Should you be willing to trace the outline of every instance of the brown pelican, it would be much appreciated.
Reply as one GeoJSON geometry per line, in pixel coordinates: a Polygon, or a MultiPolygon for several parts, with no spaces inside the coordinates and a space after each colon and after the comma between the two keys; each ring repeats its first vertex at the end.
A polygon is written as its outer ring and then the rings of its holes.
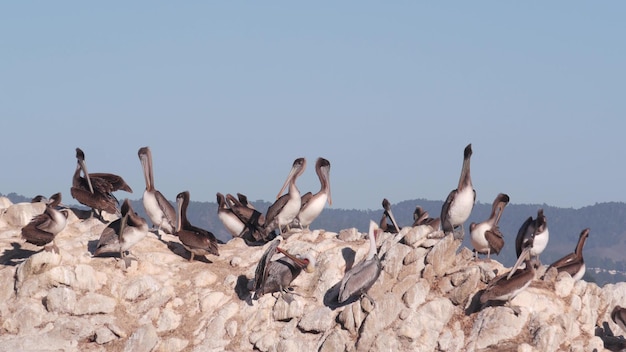
{"type": "Polygon", "coordinates": [[[433,218],[429,217],[429,213],[420,206],[416,206],[413,216],[414,222],[412,226],[429,225],[435,230],[439,229],[440,225],[440,218],[433,218]]]}
{"type": "Polygon", "coordinates": [[[470,225],[470,237],[477,259],[479,254],[487,254],[488,260],[492,252],[499,254],[504,244],[503,236],[499,229],[498,224],[504,208],[509,203],[509,196],[500,192],[496,197],[493,202],[491,213],[489,217],[486,221],[477,224],[472,222],[470,225]]]}
{"type": "Polygon", "coordinates": [[[41,195],[37,195],[31,199],[31,203],[37,203],[39,202],[48,203],[48,199],[45,196],[41,195]]]}
{"type": "Polygon", "coordinates": [[[244,229],[236,237],[241,237],[248,243],[265,242],[264,233],[264,227],[265,219],[264,215],[252,207],[241,203],[240,201],[241,197],[236,198],[230,194],[227,194],[225,198],[228,206],[232,211],[244,225],[244,229]]]}
{"type": "Polygon", "coordinates": [[[530,254],[531,256],[538,261],[540,255],[546,247],[549,239],[549,232],[547,223],[547,219],[543,213],[543,209],[539,209],[535,220],[531,216],[523,223],[518,232],[516,239],[516,253],[519,258],[522,251],[527,245],[531,245],[530,254]]]}
{"type": "Polygon", "coordinates": [[[190,196],[188,191],[183,191],[177,195],[176,199],[177,205],[177,212],[176,231],[174,235],[178,236],[184,248],[185,248],[191,253],[188,261],[192,262],[195,255],[203,256],[209,254],[219,256],[218,243],[214,235],[210,232],[192,225],[188,221],[186,213],[189,202],[190,196]]]}
{"type": "Polygon", "coordinates": [[[131,248],[145,237],[149,230],[146,220],[137,214],[133,209],[128,199],[125,199],[121,207],[121,218],[115,220],[108,225],[102,232],[94,256],[118,254],[128,268],[128,263],[126,260],[126,252],[129,252],[131,248]]]}
{"type": "Polygon", "coordinates": [[[491,301],[499,301],[503,302],[513,310],[517,316],[520,312],[519,307],[510,306],[510,301],[521,292],[527,288],[535,277],[535,267],[532,265],[530,255],[530,246],[525,248],[510,272],[495,277],[488,285],[480,297],[480,302],[484,305],[491,301]],[[517,270],[523,261],[525,264],[525,268],[517,270]]]}
{"type": "Polygon", "coordinates": [[[301,205],[301,199],[300,194],[295,182],[297,178],[302,174],[306,167],[306,162],[305,158],[299,158],[294,161],[289,174],[277,196],[277,200],[268,208],[265,218],[265,222],[264,237],[269,237],[270,233],[277,229],[282,236],[283,234],[283,227],[287,226],[289,231],[289,226],[299,213],[301,205]],[[289,188],[288,193],[281,195],[288,186],[289,188]]]}
{"type": "Polygon", "coordinates": [[[326,159],[320,157],[317,159],[315,169],[321,184],[320,191],[314,195],[307,196],[309,192],[301,197],[301,207],[296,219],[297,223],[299,223],[300,227],[304,227],[308,230],[310,229],[310,225],[322,212],[326,203],[332,206],[332,200],[330,188],[329,174],[330,168],[330,162],[326,159]]]}
{"type": "Polygon", "coordinates": [[[242,221],[233,211],[229,206],[224,195],[218,192],[216,195],[217,199],[218,209],[217,211],[218,217],[228,232],[234,237],[240,237],[244,231],[246,226],[242,221]]]}
{"type": "Polygon", "coordinates": [[[143,196],[143,203],[145,211],[157,233],[161,230],[168,234],[174,233],[176,217],[174,208],[169,201],[165,198],[161,192],[155,189],[153,170],[152,157],[150,148],[146,146],[138,149],[138,155],[141,162],[146,186],[143,196]]]}
{"type": "Polygon", "coordinates": [[[462,238],[464,233],[463,225],[470,215],[474,205],[476,196],[476,192],[473,188],[470,173],[470,160],[472,153],[471,143],[464,148],[464,158],[460,177],[457,189],[451,191],[448,196],[442,207],[440,219],[441,217],[442,230],[447,234],[453,232],[456,238],[462,238]],[[455,230],[460,227],[460,233],[455,233],[455,230]]]}
{"type": "Polygon", "coordinates": [[[73,177],[73,181],[71,189],[71,195],[82,204],[92,208],[92,213],[99,211],[98,215],[102,220],[102,210],[112,214],[120,214],[117,208],[118,202],[112,192],[119,190],[127,191],[132,194],[132,190],[120,176],[108,173],[88,173],[85,161],[85,156],[83,152],[80,148],[76,148],[77,166],[73,177]],[[80,175],[81,169],[85,177],[80,175]]]}
{"type": "Polygon", "coordinates": [[[399,228],[391,210],[391,205],[389,201],[384,197],[382,204],[384,211],[382,217],[380,221],[379,226],[384,232],[393,233],[400,233],[400,228],[399,228]],[[391,224],[387,224],[388,218],[391,224]]]}
{"type": "Polygon", "coordinates": [[[254,294],[253,299],[257,299],[266,293],[279,292],[285,293],[294,279],[300,274],[303,269],[309,273],[315,271],[315,260],[313,256],[307,255],[302,258],[292,255],[285,250],[278,247],[280,240],[276,239],[270,244],[257,265],[255,272],[255,276],[253,286],[254,294]],[[273,261],[271,260],[277,251],[285,256],[273,261]]]}
{"type": "Polygon", "coordinates": [[[366,297],[373,303],[374,301],[367,293],[376,281],[381,273],[382,267],[380,260],[377,253],[376,242],[376,237],[383,231],[372,221],[370,221],[369,234],[368,233],[370,246],[369,251],[365,259],[348,270],[340,282],[338,298],[338,303],[343,303],[355,298],[366,297]]]}
{"type": "Polygon", "coordinates": [[[569,273],[575,280],[580,280],[584,276],[586,269],[582,253],[583,248],[590,231],[590,229],[586,228],[579,234],[579,239],[574,252],[567,255],[551,264],[550,267],[556,268],[558,272],[565,271],[569,273]]]}
{"type": "Polygon", "coordinates": [[[623,332],[626,332],[626,308],[621,307],[620,305],[616,305],[612,311],[611,314],[611,318],[615,324],[616,324],[621,328],[623,332]]]}
{"type": "Polygon", "coordinates": [[[249,203],[246,195],[239,193],[237,193],[237,198],[241,204],[251,209],[255,209],[255,207],[250,203],[249,203]]]}
{"type": "Polygon", "coordinates": [[[62,197],[61,193],[54,193],[46,204],[45,212],[36,216],[26,225],[22,228],[21,233],[22,237],[28,242],[37,246],[45,246],[45,250],[51,250],[58,253],[58,248],[54,242],[56,235],[64,229],[67,223],[68,209],[57,210],[57,206],[60,204],[62,197]],[[46,246],[52,242],[51,248],[46,246]]]}

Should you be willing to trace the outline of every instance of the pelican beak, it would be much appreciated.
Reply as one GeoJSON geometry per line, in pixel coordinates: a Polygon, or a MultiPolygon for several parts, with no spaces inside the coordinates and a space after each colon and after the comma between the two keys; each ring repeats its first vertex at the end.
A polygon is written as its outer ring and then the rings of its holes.
{"type": "Polygon", "coordinates": [[[295,256],[291,254],[285,250],[279,247],[277,247],[277,251],[281,253],[293,261],[297,265],[302,268],[307,272],[309,273],[313,271],[314,271],[314,267],[310,265],[310,261],[307,259],[302,259],[295,256]]]}
{"type": "Polygon", "coordinates": [[[524,249],[509,273],[506,279],[509,280],[513,275],[521,264],[523,262],[527,259],[530,258],[530,253],[531,247],[529,246],[524,249]]]}
{"type": "Polygon", "coordinates": [[[89,174],[87,169],[86,164],[83,160],[80,160],[79,162],[82,170],[88,183],[89,188],[92,194],[94,193],[93,187],[90,179],[89,174]]]}

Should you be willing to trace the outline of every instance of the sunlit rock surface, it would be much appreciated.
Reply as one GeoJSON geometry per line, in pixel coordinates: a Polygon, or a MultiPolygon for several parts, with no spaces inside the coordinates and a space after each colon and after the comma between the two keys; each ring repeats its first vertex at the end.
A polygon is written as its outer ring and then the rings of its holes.
{"type": "MultiPolygon", "coordinates": [[[[96,219],[79,219],[85,212],[70,213],[67,227],[56,237],[60,253],[47,252],[22,240],[19,231],[32,217],[43,211],[43,203],[12,204],[3,198],[0,204],[0,350],[15,351],[408,351],[568,351],[619,350],[625,347],[624,333],[609,317],[614,305],[626,306],[626,282],[599,287],[593,283],[575,281],[567,274],[546,273],[545,279],[538,278],[510,303],[521,308],[518,316],[507,306],[481,307],[477,298],[492,278],[508,270],[493,257],[491,261],[473,259],[471,251],[449,236],[422,227],[403,230],[405,238],[395,245],[389,245],[393,235],[384,233],[376,243],[385,250],[382,274],[368,293],[374,301],[364,298],[340,306],[336,301],[339,283],[345,270],[366,257],[369,244],[366,235],[353,228],[336,233],[318,230],[293,234],[280,246],[295,254],[313,253],[318,260],[315,273],[302,273],[293,283],[293,292],[268,294],[253,302],[247,289],[266,246],[249,247],[238,238],[220,246],[220,257],[208,256],[192,262],[176,237],[151,233],[131,250],[133,258],[128,267],[116,257],[92,257],[100,234],[106,225],[96,219]]],[[[513,239],[507,239],[504,250],[513,250],[513,239]]]]}

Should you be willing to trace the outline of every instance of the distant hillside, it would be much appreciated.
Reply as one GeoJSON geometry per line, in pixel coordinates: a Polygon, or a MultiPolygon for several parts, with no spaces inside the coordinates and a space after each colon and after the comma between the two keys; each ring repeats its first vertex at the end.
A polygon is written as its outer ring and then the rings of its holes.
{"type": "MultiPolygon", "coordinates": [[[[618,202],[596,204],[578,209],[553,207],[545,204],[509,204],[505,209],[500,222],[500,227],[505,237],[505,245],[500,255],[496,257],[503,265],[512,266],[516,258],[514,241],[520,226],[529,216],[536,217],[538,208],[543,208],[548,220],[550,239],[548,246],[540,259],[544,264],[548,264],[573,251],[581,231],[588,226],[592,230],[584,250],[584,257],[588,268],[598,268],[618,271],[613,274],[587,272],[586,280],[595,282],[601,285],[608,282],[626,281],[626,259],[623,255],[626,251],[626,203],[618,202]]],[[[340,209],[327,207],[311,226],[312,229],[324,229],[328,231],[338,232],[343,229],[355,227],[362,232],[366,232],[369,220],[379,221],[382,215],[382,204],[380,209],[374,210],[340,209]]],[[[231,237],[226,231],[217,216],[217,204],[212,202],[199,202],[191,201],[188,210],[188,217],[192,224],[208,229],[219,239],[227,242],[231,237]]],[[[392,203],[392,210],[400,226],[412,225],[413,220],[412,216],[416,205],[420,205],[429,212],[431,217],[439,217],[442,201],[416,199],[392,203]]],[[[466,234],[464,245],[471,249],[469,238],[469,223],[482,221],[488,217],[491,209],[491,204],[477,202],[465,227],[466,234]]],[[[5,195],[14,203],[30,201],[30,198],[12,193],[5,195]]],[[[141,200],[133,200],[132,205],[141,216],[146,217],[141,200]]],[[[264,213],[271,203],[263,201],[253,201],[254,206],[264,213]]],[[[65,203],[74,206],[74,200],[65,198],[65,203]]]]}

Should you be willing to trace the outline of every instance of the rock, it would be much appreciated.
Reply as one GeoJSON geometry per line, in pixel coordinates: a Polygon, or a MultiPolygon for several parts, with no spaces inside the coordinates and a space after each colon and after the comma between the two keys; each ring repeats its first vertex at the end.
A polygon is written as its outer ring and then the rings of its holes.
{"type": "Polygon", "coordinates": [[[94,332],[95,336],[95,342],[100,345],[105,344],[117,339],[117,336],[109,329],[105,327],[100,327],[94,332]]]}
{"type": "Polygon", "coordinates": [[[160,343],[155,351],[162,352],[178,352],[182,351],[189,345],[189,341],[182,339],[173,337],[165,340],[160,343]]]}
{"type": "Polygon", "coordinates": [[[150,324],[146,324],[138,328],[129,338],[126,343],[124,347],[124,352],[148,352],[152,351],[159,341],[159,339],[155,327],[150,324]]]}
{"type": "Polygon", "coordinates": [[[499,343],[513,338],[521,333],[528,320],[529,315],[527,311],[522,309],[519,316],[516,316],[511,308],[507,307],[487,307],[478,313],[475,320],[470,334],[468,340],[468,349],[477,350],[484,349],[491,346],[495,346],[499,343]]]}
{"type": "Polygon", "coordinates": [[[98,314],[109,314],[114,312],[117,303],[116,300],[110,297],[95,293],[87,293],[86,295],[79,299],[75,306],[73,314],[75,315],[98,314]]]}
{"type": "Polygon", "coordinates": [[[73,312],[75,308],[76,302],[76,295],[73,290],[67,287],[57,287],[51,289],[48,294],[45,300],[45,305],[48,312],[65,314],[69,314],[73,312]]]}
{"type": "Polygon", "coordinates": [[[8,225],[18,228],[21,228],[28,224],[32,219],[34,217],[44,212],[46,205],[42,202],[38,202],[34,203],[20,203],[9,206],[1,217],[6,221],[8,225]]]}
{"type": "Polygon", "coordinates": [[[433,271],[435,276],[442,277],[455,261],[455,254],[461,243],[461,240],[455,240],[453,236],[446,236],[435,244],[426,257],[426,263],[433,265],[433,271]]]}
{"type": "Polygon", "coordinates": [[[327,331],[331,327],[334,320],[334,315],[332,311],[327,307],[322,307],[306,312],[298,324],[298,326],[302,331],[318,333],[327,331]]]}
{"type": "Polygon", "coordinates": [[[343,241],[347,242],[360,240],[362,237],[361,235],[356,228],[351,228],[349,229],[345,229],[340,231],[338,235],[338,238],[343,241]]]}
{"type": "Polygon", "coordinates": [[[299,318],[303,315],[304,307],[300,300],[296,299],[292,299],[289,303],[281,296],[277,301],[273,309],[273,318],[278,321],[286,321],[290,320],[294,318],[299,318]]]}

